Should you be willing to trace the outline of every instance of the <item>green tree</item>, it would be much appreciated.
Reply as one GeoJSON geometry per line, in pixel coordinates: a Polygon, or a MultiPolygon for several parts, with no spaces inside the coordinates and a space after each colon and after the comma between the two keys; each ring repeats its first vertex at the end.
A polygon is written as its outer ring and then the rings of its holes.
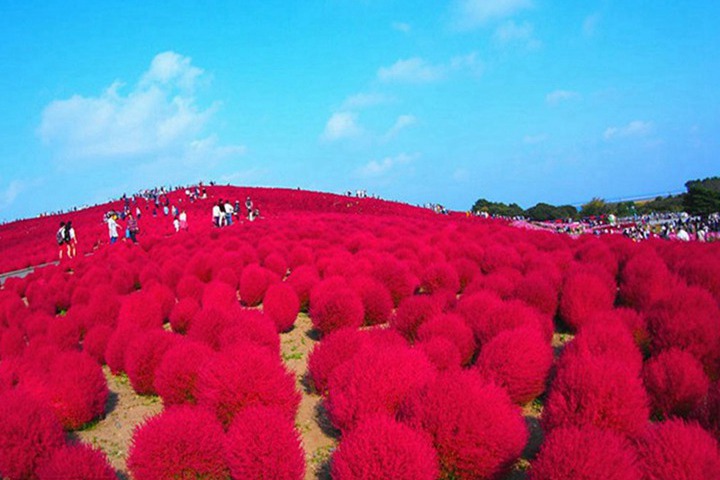
{"type": "Polygon", "coordinates": [[[582,217],[596,216],[605,215],[610,213],[610,208],[608,204],[601,198],[596,197],[587,203],[582,205],[580,213],[582,217]]]}
{"type": "Polygon", "coordinates": [[[515,203],[509,204],[510,205],[500,202],[492,202],[486,199],[481,198],[475,202],[472,208],[473,212],[486,212],[491,215],[508,217],[523,216],[525,212],[520,206],[515,203]]]}
{"type": "Polygon", "coordinates": [[[692,215],[707,215],[720,211],[720,191],[716,191],[695,184],[688,187],[688,191],[684,198],[684,202],[685,210],[692,215]]]}

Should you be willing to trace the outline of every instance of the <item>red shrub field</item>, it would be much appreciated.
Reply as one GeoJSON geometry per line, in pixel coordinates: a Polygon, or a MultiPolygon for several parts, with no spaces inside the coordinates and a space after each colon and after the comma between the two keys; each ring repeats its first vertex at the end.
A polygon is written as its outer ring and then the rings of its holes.
{"type": "Polygon", "coordinates": [[[194,478],[355,479],[720,479],[720,243],[653,241],[638,243],[612,235],[579,237],[515,228],[502,221],[433,211],[381,200],[291,190],[209,186],[207,199],[189,200],[182,189],[168,193],[169,202],[187,210],[189,230],[175,233],[170,218],[150,214],[152,205],[140,197],[139,244],[124,240],[109,246],[102,216],[109,210],[122,210],[122,202],[0,226],[0,273],[33,266],[26,276],[8,276],[0,290],[0,477],[9,479],[114,478],[117,473],[136,479],[194,478]],[[122,443],[89,442],[125,406],[116,393],[121,384],[142,404],[157,406],[154,415],[138,420],[122,443]],[[264,215],[252,222],[240,217],[231,226],[213,227],[210,211],[216,199],[250,197],[264,215]],[[77,257],[56,263],[55,229],[65,219],[71,219],[80,239],[77,257]]]}

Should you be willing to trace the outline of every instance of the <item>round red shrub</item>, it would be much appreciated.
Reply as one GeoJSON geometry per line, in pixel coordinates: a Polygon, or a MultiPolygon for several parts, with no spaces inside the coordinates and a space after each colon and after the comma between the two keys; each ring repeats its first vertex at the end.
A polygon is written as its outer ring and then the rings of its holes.
{"type": "Polygon", "coordinates": [[[390,320],[390,326],[399,332],[407,339],[411,341],[415,340],[418,330],[422,324],[441,313],[440,305],[427,295],[418,295],[408,297],[402,300],[395,314],[390,320]]]}
{"type": "Polygon", "coordinates": [[[435,480],[440,476],[437,455],[428,436],[412,429],[386,416],[381,415],[367,418],[342,439],[332,458],[331,474],[333,479],[344,480],[379,478],[390,478],[400,480],[435,480]]]}
{"type": "Polygon", "coordinates": [[[544,392],[548,375],[553,362],[553,351],[551,346],[537,329],[524,327],[500,333],[482,347],[476,363],[476,368],[482,377],[505,388],[513,402],[521,405],[529,402],[544,392]]]}
{"type": "Polygon", "coordinates": [[[179,301],[186,298],[194,298],[198,303],[202,300],[202,296],[204,288],[204,284],[196,277],[192,275],[183,275],[180,279],[176,287],[176,295],[179,301]]]}
{"type": "Polygon", "coordinates": [[[262,303],[263,297],[271,282],[271,275],[268,270],[256,264],[250,264],[243,269],[240,279],[240,287],[239,291],[241,300],[245,305],[252,306],[256,306],[262,303]]]}
{"type": "Polygon", "coordinates": [[[127,465],[135,480],[171,480],[181,478],[201,478],[209,480],[226,480],[230,474],[223,456],[223,447],[224,435],[222,427],[212,413],[197,407],[179,406],[165,410],[160,414],[149,419],[135,429],[128,455],[127,465]]]}
{"type": "Polygon", "coordinates": [[[125,364],[128,377],[135,392],[142,395],[149,394],[156,394],[154,385],[155,373],[165,354],[177,341],[176,337],[171,333],[161,330],[156,330],[136,336],[128,345],[125,364]]]}
{"type": "Polygon", "coordinates": [[[310,293],[315,286],[319,283],[321,279],[317,270],[314,266],[308,265],[301,265],[293,270],[287,280],[287,283],[294,288],[298,296],[300,303],[300,310],[307,311],[309,305],[310,293]]]}
{"type": "Polygon", "coordinates": [[[247,344],[237,344],[233,349],[215,356],[201,367],[197,383],[197,393],[198,405],[209,408],[225,426],[229,426],[236,414],[244,408],[261,405],[278,407],[289,420],[294,418],[300,402],[301,394],[296,390],[294,375],[287,371],[278,358],[271,356],[265,349],[247,344]]]}
{"type": "Polygon", "coordinates": [[[82,347],[84,352],[91,356],[94,360],[100,364],[105,364],[105,350],[106,352],[108,342],[114,331],[112,327],[107,325],[97,325],[90,328],[85,335],[82,347]]]}
{"type": "Polygon", "coordinates": [[[163,322],[169,319],[170,314],[176,302],[175,299],[175,295],[171,289],[165,285],[156,282],[152,282],[145,288],[149,294],[160,306],[163,322]]]}
{"type": "Polygon", "coordinates": [[[481,264],[482,271],[487,274],[505,267],[519,270],[522,266],[522,259],[517,251],[511,246],[501,245],[496,243],[488,246],[485,251],[481,264]]]}
{"type": "Polygon", "coordinates": [[[294,289],[289,285],[285,283],[275,283],[268,288],[263,301],[263,311],[274,323],[278,332],[286,332],[292,329],[300,308],[300,303],[297,295],[294,289]]]}
{"type": "Polygon", "coordinates": [[[308,374],[315,391],[321,394],[326,392],[328,381],[332,372],[336,367],[349,359],[359,351],[365,343],[366,339],[361,332],[354,328],[342,328],[332,332],[323,338],[321,342],[315,345],[308,357],[308,374]]]}
{"type": "Polygon", "coordinates": [[[422,387],[432,380],[436,374],[435,369],[421,351],[407,347],[401,348],[367,345],[347,361],[337,366],[330,376],[328,384],[327,409],[331,420],[335,426],[344,431],[351,429],[365,416],[380,413],[394,415],[407,395],[422,387]]]}
{"type": "Polygon", "coordinates": [[[421,288],[427,293],[432,293],[441,290],[448,290],[456,293],[460,291],[460,281],[454,268],[447,262],[438,262],[429,265],[422,273],[421,282],[421,288]]]}
{"type": "Polygon", "coordinates": [[[391,294],[393,302],[396,307],[400,304],[401,300],[412,295],[414,292],[418,283],[405,265],[391,256],[387,255],[382,257],[380,262],[373,268],[372,275],[387,287],[391,294]]]}
{"type": "Polygon", "coordinates": [[[324,335],[343,327],[361,327],[364,317],[364,307],[359,295],[345,284],[326,280],[316,286],[311,295],[310,314],[314,328],[324,335]]]}
{"type": "Polygon", "coordinates": [[[551,317],[555,316],[558,306],[558,290],[552,282],[543,272],[533,271],[526,275],[515,285],[514,296],[518,299],[535,308],[543,314],[551,317]]]}
{"type": "Polygon", "coordinates": [[[635,449],[625,437],[617,433],[590,426],[579,427],[567,427],[555,429],[545,438],[537,458],[531,462],[529,480],[594,480],[598,479],[611,480],[641,480],[642,478],[635,449]]]}
{"type": "Polygon", "coordinates": [[[174,305],[169,318],[172,329],[175,333],[185,334],[190,327],[193,319],[200,309],[200,305],[198,301],[191,297],[187,297],[180,300],[174,305]]]}
{"type": "Polygon", "coordinates": [[[218,281],[213,281],[206,285],[203,292],[201,304],[203,308],[216,308],[221,309],[230,308],[238,302],[236,290],[226,283],[218,281]]]}
{"type": "Polygon", "coordinates": [[[305,470],[305,459],[299,436],[295,430],[293,422],[288,419],[284,413],[270,407],[255,406],[247,408],[237,414],[228,430],[224,444],[225,457],[233,478],[259,479],[264,478],[282,480],[300,480],[304,478],[305,470]]]}
{"type": "Polygon", "coordinates": [[[125,359],[127,346],[137,335],[142,335],[141,331],[136,328],[130,327],[118,327],[113,332],[108,341],[105,353],[105,360],[112,373],[115,375],[126,371],[125,359]]]}
{"type": "Polygon", "coordinates": [[[720,478],[720,454],[717,441],[695,422],[687,423],[680,419],[673,419],[650,426],[640,442],[638,450],[644,476],[643,479],[652,480],[672,480],[715,479],[720,478]]]}
{"type": "Polygon", "coordinates": [[[288,261],[289,267],[294,271],[299,267],[303,265],[307,265],[313,263],[313,253],[311,249],[307,247],[300,245],[296,245],[289,251],[288,261]]]}
{"type": "Polygon", "coordinates": [[[76,480],[116,480],[116,473],[110,465],[107,458],[103,452],[83,443],[69,445],[54,451],[50,458],[37,469],[37,480],[55,480],[59,479],[76,480]]]}
{"type": "Polygon", "coordinates": [[[643,369],[643,380],[651,401],[652,408],[655,413],[667,417],[675,415],[685,417],[698,407],[708,391],[709,381],[700,362],[690,354],[674,347],[661,353],[647,361],[643,369]]]}
{"type": "Polygon", "coordinates": [[[80,346],[81,333],[81,326],[77,319],[70,315],[54,317],[48,326],[47,334],[50,341],[64,351],[79,350],[80,346]]]}
{"type": "Polygon", "coordinates": [[[14,479],[33,478],[33,474],[38,466],[42,463],[57,449],[61,448],[64,444],[64,434],[61,425],[47,404],[35,398],[27,392],[20,389],[13,389],[0,395],[0,472],[4,478],[14,479]]]}
{"type": "Polygon", "coordinates": [[[467,286],[476,276],[480,274],[480,269],[476,263],[467,258],[458,258],[450,262],[457,274],[460,285],[460,291],[464,291],[467,286]]]}
{"type": "Polygon", "coordinates": [[[8,327],[10,328],[0,329],[0,359],[4,359],[21,356],[27,344],[24,332],[20,328],[14,327],[8,327]]]}
{"type": "Polygon", "coordinates": [[[144,291],[139,291],[121,298],[121,305],[118,317],[118,326],[122,328],[125,327],[130,327],[142,329],[153,328],[160,328],[163,324],[163,316],[161,303],[155,299],[153,295],[144,291]]]}
{"type": "Polygon", "coordinates": [[[711,368],[718,359],[720,340],[720,310],[711,295],[706,291],[697,287],[676,287],[665,298],[658,300],[648,314],[647,318],[649,331],[651,335],[651,351],[657,352],[674,347],[682,349],[694,355],[707,368],[711,368]]]}
{"type": "Polygon", "coordinates": [[[551,385],[543,413],[542,422],[546,432],[561,426],[571,425],[581,427],[589,424],[633,437],[641,434],[647,426],[649,417],[649,403],[646,392],[639,377],[624,365],[613,359],[586,354],[575,356],[558,370],[557,375],[551,385]]]}
{"type": "Polygon", "coordinates": [[[438,454],[441,470],[441,478],[469,479],[498,477],[510,468],[520,455],[527,442],[528,434],[520,409],[512,404],[506,392],[500,387],[486,383],[473,371],[451,371],[440,374],[434,382],[410,395],[401,408],[399,418],[410,426],[428,433],[438,454]]]}
{"type": "MultiPolygon", "coordinates": [[[[476,339],[481,347],[501,332],[522,327],[534,328],[543,334],[544,338],[549,342],[553,334],[553,323],[551,318],[541,315],[538,311],[518,300],[510,300],[493,303],[483,312],[473,312],[464,316],[473,331],[476,339]]],[[[467,304],[463,308],[459,308],[460,313],[466,312],[467,304]]]]}
{"type": "Polygon", "coordinates": [[[280,338],[277,333],[275,325],[261,310],[247,309],[239,309],[236,320],[223,334],[220,338],[220,345],[222,350],[226,350],[233,347],[236,344],[250,343],[267,349],[273,355],[278,356],[280,352],[280,338]]]}
{"type": "Polygon", "coordinates": [[[453,313],[436,315],[418,327],[417,336],[418,341],[425,341],[437,336],[446,338],[453,342],[461,356],[461,363],[466,366],[473,358],[476,349],[476,345],[473,332],[466,323],[464,318],[458,314],[453,313]]]}
{"type": "Polygon", "coordinates": [[[692,414],[693,418],[697,419],[703,427],[720,441],[720,381],[716,381],[711,384],[705,397],[692,414]]]}
{"type": "Polygon", "coordinates": [[[614,318],[608,315],[592,316],[580,330],[571,343],[566,346],[562,359],[563,364],[576,355],[589,354],[602,357],[609,360],[614,360],[625,366],[635,375],[640,375],[643,363],[643,357],[630,332],[624,324],[616,317],[614,318]]]}
{"type": "Polygon", "coordinates": [[[627,261],[620,274],[620,284],[619,297],[623,304],[639,310],[646,310],[672,290],[676,282],[665,263],[652,248],[648,247],[643,249],[627,261]]]}
{"type": "Polygon", "coordinates": [[[213,281],[216,281],[227,284],[229,286],[235,291],[237,291],[239,287],[239,278],[237,273],[232,268],[228,267],[223,267],[213,274],[213,281]]]}
{"type": "Polygon", "coordinates": [[[155,371],[154,386],[156,392],[163,400],[164,407],[183,404],[197,404],[197,382],[199,373],[204,364],[210,361],[215,352],[206,344],[189,340],[182,340],[174,343],[166,352],[155,371]]]}
{"type": "Polygon", "coordinates": [[[461,356],[456,345],[445,337],[441,336],[434,336],[426,340],[418,341],[414,346],[420,349],[439,372],[462,368],[461,356]]]}
{"type": "Polygon", "coordinates": [[[560,297],[559,314],[562,320],[574,331],[581,327],[588,317],[597,312],[612,309],[615,297],[615,293],[605,281],[595,275],[583,271],[569,275],[564,281],[560,297]]]}
{"type": "Polygon", "coordinates": [[[263,261],[263,267],[273,273],[275,277],[279,279],[283,279],[286,275],[288,271],[288,264],[284,257],[279,252],[273,252],[267,255],[263,261]]]}
{"type": "Polygon", "coordinates": [[[720,305],[720,257],[715,253],[711,255],[708,250],[707,254],[700,253],[697,255],[688,255],[677,272],[686,280],[689,285],[695,285],[704,288],[710,292],[720,305]]]}
{"type": "Polygon", "coordinates": [[[197,312],[188,331],[188,338],[205,343],[214,349],[219,351],[225,333],[237,323],[237,315],[240,310],[240,306],[234,306],[234,308],[224,308],[216,306],[212,307],[203,307],[197,312]]]}
{"type": "Polygon", "coordinates": [[[364,324],[369,326],[382,324],[388,322],[394,308],[392,297],[388,289],[381,283],[377,280],[367,275],[361,275],[351,280],[351,286],[359,295],[363,304],[365,314],[364,319],[364,324]]]}

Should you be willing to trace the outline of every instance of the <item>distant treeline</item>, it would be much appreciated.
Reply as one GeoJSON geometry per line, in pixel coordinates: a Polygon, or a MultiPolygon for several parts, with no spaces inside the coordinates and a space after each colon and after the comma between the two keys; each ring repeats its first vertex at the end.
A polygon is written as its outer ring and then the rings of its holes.
{"type": "Polygon", "coordinates": [[[619,217],[667,212],[677,212],[684,211],[692,215],[706,215],[720,211],[720,177],[712,177],[701,180],[692,180],[684,183],[688,192],[677,195],[659,196],[651,200],[639,201],[607,202],[601,198],[594,198],[582,206],[579,210],[574,205],[565,205],[557,206],[545,203],[539,203],[525,210],[516,203],[507,204],[500,202],[493,202],[482,198],[476,201],[472,208],[472,212],[486,212],[491,215],[509,217],[523,217],[540,221],[549,221],[559,219],[574,219],[613,214],[619,217]]]}

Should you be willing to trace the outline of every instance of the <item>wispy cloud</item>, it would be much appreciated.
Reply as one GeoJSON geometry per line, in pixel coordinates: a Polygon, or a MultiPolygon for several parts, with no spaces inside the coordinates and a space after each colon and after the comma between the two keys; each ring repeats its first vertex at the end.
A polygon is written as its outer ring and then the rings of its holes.
{"type": "MultiPolygon", "coordinates": [[[[181,157],[192,150],[194,142],[200,141],[206,136],[202,132],[218,107],[216,103],[205,109],[198,105],[194,92],[206,78],[204,71],[192,65],[191,59],[173,52],[164,52],[156,56],[148,69],[133,88],[124,93],[125,85],[117,80],[96,97],[75,95],[67,99],[53,101],[44,108],[38,133],[44,144],[53,149],[57,158],[64,164],[81,161],[85,164],[120,158],[146,162],[167,155],[173,155],[181,157]]],[[[230,150],[238,155],[245,147],[229,146],[230,150]]],[[[215,141],[216,148],[223,149],[219,144],[215,141]]],[[[218,151],[222,156],[227,151],[218,151]]]]}
{"type": "Polygon", "coordinates": [[[556,90],[546,95],[546,102],[550,105],[554,106],[567,101],[577,100],[581,98],[581,96],[578,92],[569,90],[556,90]]]}
{"type": "Polygon", "coordinates": [[[533,6],[532,0],[456,0],[451,7],[454,27],[460,30],[470,30],[486,24],[490,21],[509,17],[521,11],[529,8],[533,6]]]}
{"type": "Polygon", "coordinates": [[[373,107],[390,103],[395,101],[393,97],[380,93],[359,93],[346,98],[341,107],[342,110],[356,110],[373,107]]]}
{"type": "Polygon", "coordinates": [[[356,176],[367,179],[383,177],[389,174],[393,170],[402,165],[406,165],[412,162],[417,156],[404,153],[400,153],[399,155],[392,157],[386,157],[380,160],[372,160],[356,170],[356,176]]]}
{"type": "Polygon", "coordinates": [[[496,43],[503,45],[521,45],[530,50],[535,50],[542,47],[542,42],[534,37],[534,26],[529,22],[524,22],[519,24],[512,20],[509,20],[504,22],[496,28],[493,37],[496,43]]]}
{"type": "Polygon", "coordinates": [[[393,22],[392,24],[392,28],[397,31],[407,34],[412,30],[412,28],[410,24],[403,22],[393,22]]]}
{"type": "Polygon", "coordinates": [[[442,79],[445,75],[445,67],[431,64],[420,57],[414,57],[412,58],[399,60],[389,67],[381,67],[378,72],[378,77],[381,81],[392,82],[427,83],[442,79]]]}
{"type": "Polygon", "coordinates": [[[362,134],[362,129],[357,122],[357,115],[352,112],[338,112],[332,114],[326,125],[324,130],[321,136],[321,140],[328,142],[332,142],[345,139],[356,137],[362,134]]]}
{"type": "Polygon", "coordinates": [[[630,137],[640,137],[645,136],[651,133],[653,129],[653,123],[639,120],[635,120],[624,126],[617,127],[615,126],[607,128],[603,134],[604,140],[609,141],[615,139],[630,137]]]}
{"type": "Polygon", "coordinates": [[[407,115],[400,115],[397,119],[395,123],[385,135],[385,140],[391,139],[398,135],[401,131],[415,124],[417,120],[415,116],[405,114],[407,115]]]}

